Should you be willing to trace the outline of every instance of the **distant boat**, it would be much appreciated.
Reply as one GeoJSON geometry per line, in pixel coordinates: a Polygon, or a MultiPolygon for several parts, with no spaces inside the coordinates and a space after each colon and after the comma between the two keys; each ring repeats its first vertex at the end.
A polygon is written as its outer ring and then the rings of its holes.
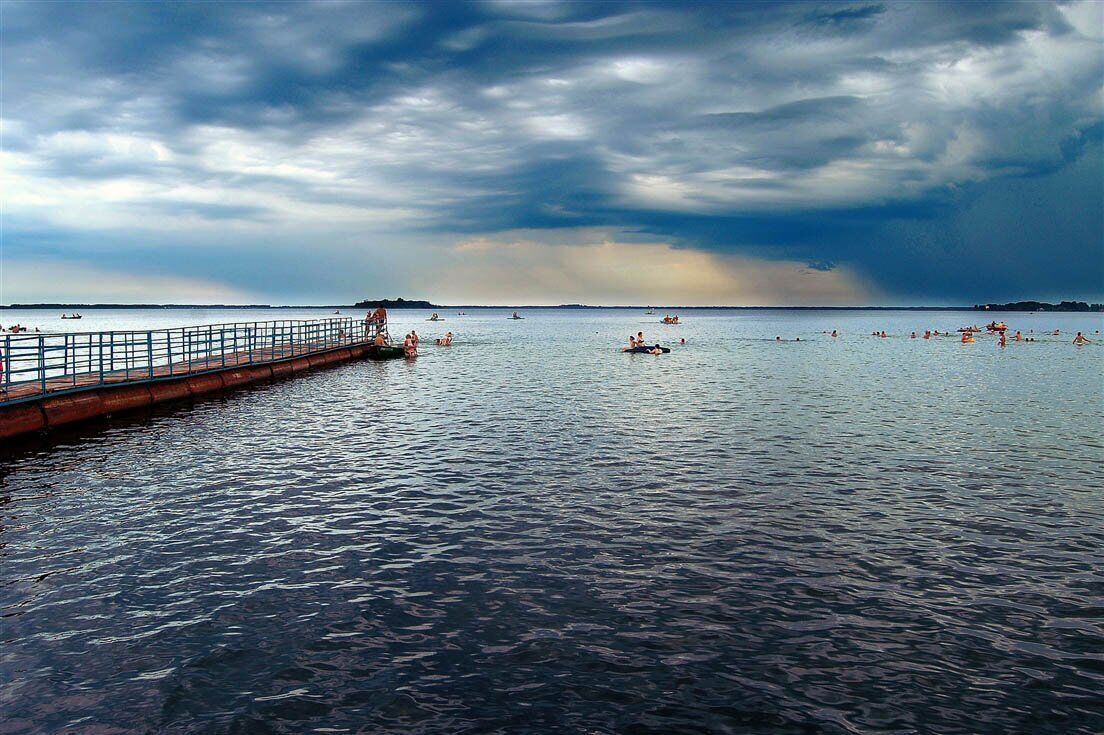
{"type": "Polygon", "coordinates": [[[81,319],[83,315],[75,314],[71,315],[67,315],[63,314],[60,319],[81,319]]]}

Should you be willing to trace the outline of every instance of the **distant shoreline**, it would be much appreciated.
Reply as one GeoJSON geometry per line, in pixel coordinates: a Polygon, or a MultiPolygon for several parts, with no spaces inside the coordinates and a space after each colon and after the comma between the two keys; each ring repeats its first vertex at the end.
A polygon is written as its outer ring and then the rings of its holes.
{"type": "MultiPolygon", "coordinates": [[[[917,306],[651,306],[630,305],[609,306],[570,304],[554,305],[417,305],[394,305],[384,302],[388,309],[413,310],[437,309],[442,310],[510,310],[533,309],[556,310],[650,310],[664,311],[687,310],[709,310],[838,311],[990,311],[1033,312],[1103,312],[1104,305],[1064,302],[1059,305],[1039,303],[1035,306],[1024,306],[1035,302],[1021,302],[1003,305],[917,306]]],[[[0,305],[0,309],[21,310],[78,311],[107,310],[267,310],[309,309],[358,310],[369,308],[361,305],[336,304],[332,305],[206,304],[64,304],[43,303],[0,305]]]]}

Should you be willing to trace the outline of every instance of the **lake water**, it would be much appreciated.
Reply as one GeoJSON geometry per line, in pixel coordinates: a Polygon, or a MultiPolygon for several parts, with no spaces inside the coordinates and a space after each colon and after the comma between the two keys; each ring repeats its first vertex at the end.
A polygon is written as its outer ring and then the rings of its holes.
{"type": "MultiPolygon", "coordinates": [[[[1104,329],[1100,314],[680,310],[684,325],[669,328],[639,311],[533,311],[512,322],[504,310],[474,311],[433,325],[415,310],[393,314],[392,334],[418,329],[424,352],[416,361],[353,362],[216,397],[65,431],[0,452],[0,732],[733,733],[1100,733],[1104,719],[1104,346],[1072,347],[1072,332],[1104,329]],[[985,322],[994,316],[1040,341],[999,348],[993,338],[909,340],[909,331],[985,322]],[[620,354],[617,349],[637,330],[674,348],[664,357],[620,354]],[[448,328],[457,335],[451,349],[427,345],[448,328]]],[[[0,323],[83,330],[327,316],[321,311],[89,311],[79,323],[9,309],[0,323]]]]}

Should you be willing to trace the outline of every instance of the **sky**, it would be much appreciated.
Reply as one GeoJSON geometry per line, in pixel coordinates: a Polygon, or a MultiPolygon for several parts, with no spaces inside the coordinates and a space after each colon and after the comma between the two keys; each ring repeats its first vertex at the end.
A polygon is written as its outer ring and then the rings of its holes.
{"type": "Polygon", "coordinates": [[[0,226],[0,301],[342,304],[367,298],[427,299],[444,304],[951,305],[1026,299],[1104,301],[1104,3],[620,3],[554,2],[227,4],[11,2],[0,2],[0,226]]]}

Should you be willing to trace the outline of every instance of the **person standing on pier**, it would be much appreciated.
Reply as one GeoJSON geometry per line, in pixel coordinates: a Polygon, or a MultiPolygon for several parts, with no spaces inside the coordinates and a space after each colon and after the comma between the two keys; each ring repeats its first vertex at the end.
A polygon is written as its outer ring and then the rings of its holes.
{"type": "Polygon", "coordinates": [[[370,315],[364,320],[369,324],[376,324],[382,327],[386,325],[387,317],[387,310],[381,305],[370,315]]]}

